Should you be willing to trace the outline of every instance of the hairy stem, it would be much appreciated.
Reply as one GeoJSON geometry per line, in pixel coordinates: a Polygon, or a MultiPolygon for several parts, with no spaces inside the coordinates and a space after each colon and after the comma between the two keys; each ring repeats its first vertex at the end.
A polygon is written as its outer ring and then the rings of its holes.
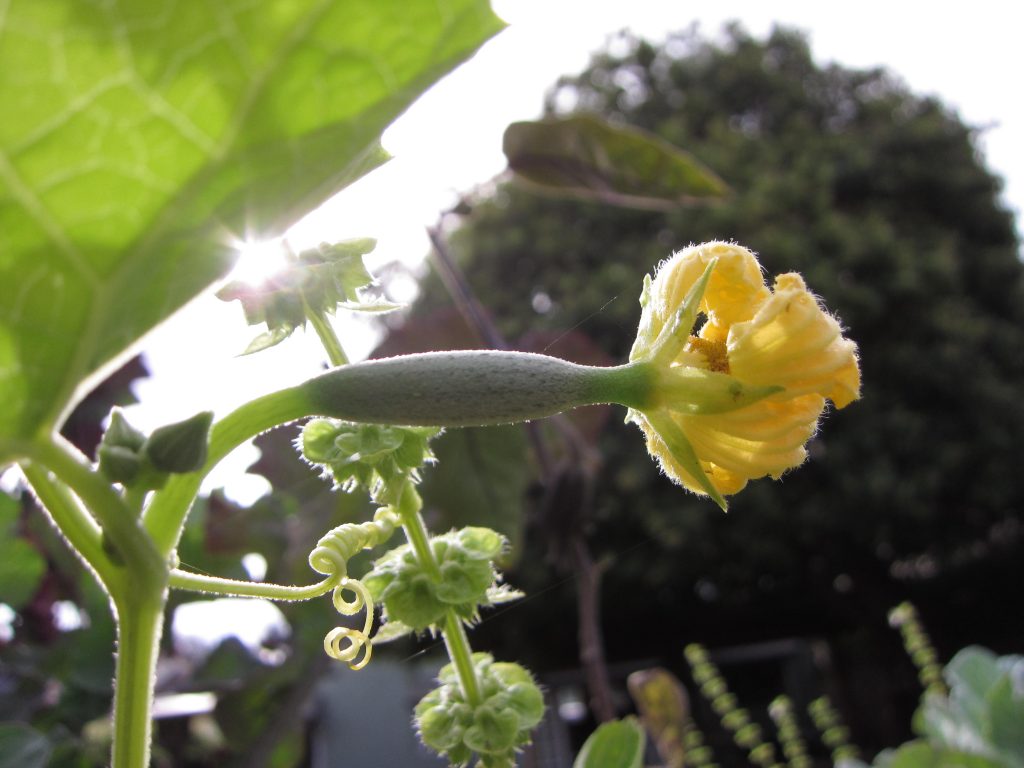
{"type": "MultiPolygon", "coordinates": [[[[55,436],[51,441],[36,443],[29,458],[45,466],[70,488],[99,521],[104,535],[117,551],[134,581],[140,581],[161,592],[166,584],[167,569],[163,559],[154,547],[153,543],[123,500],[105,478],[93,469],[85,458],[59,436],[55,436]]],[[[78,522],[80,527],[86,525],[81,518],[78,522]]]]}
{"type": "Polygon", "coordinates": [[[300,586],[281,585],[269,583],[236,580],[193,573],[174,568],[170,573],[169,584],[170,588],[203,593],[243,597],[256,597],[275,600],[292,601],[302,601],[321,596],[329,592],[338,584],[340,577],[330,576],[312,585],[300,586]]]}
{"type": "Polygon", "coordinates": [[[260,397],[240,407],[215,424],[212,429],[206,464],[197,472],[174,475],[163,489],[156,492],[143,517],[144,523],[159,551],[165,557],[169,557],[176,547],[187,514],[197,494],[202,481],[214,466],[236,447],[259,434],[275,427],[313,414],[307,399],[298,388],[289,388],[260,397]]]}
{"type": "Polygon", "coordinates": [[[432,580],[438,583],[441,579],[441,573],[439,565],[429,544],[429,534],[420,513],[422,501],[418,493],[410,482],[403,491],[397,508],[403,529],[409,542],[412,546],[418,560],[432,580]]]}
{"type": "Polygon", "coordinates": [[[112,768],[143,768],[149,765],[151,734],[151,716],[155,682],[156,663],[161,639],[164,603],[164,592],[143,591],[135,587],[129,587],[129,595],[115,599],[117,622],[117,654],[114,703],[112,768]]]}
{"type": "Polygon", "coordinates": [[[27,461],[22,467],[22,471],[36,495],[41,507],[50,517],[54,524],[74,550],[94,573],[106,590],[120,578],[120,573],[103,549],[102,532],[92,516],[83,508],[77,498],[61,483],[51,476],[47,469],[27,461]]]}
{"type": "Polygon", "coordinates": [[[117,656],[114,697],[112,768],[140,768],[149,765],[152,703],[156,664],[160,643],[168,573],[166,562],[157,551],[138,518],[108,481],[90,466],[89,462],[58,435],[23,447],[24,471],[54,520],[88,564],[93,567],[112,599],[117,626],[117,656]],[[57,481],[51,480],[46,470],[56,475],[57,481]],[[116,556],[107,553],[108,544],[116,556]],[[91,517],[77,500],[96,518],[91,517]]]}
{"type": "MultiPolygon", "coordinates": [[[[481,703],[480,687],[472,661],[472,651],[463,625],[453,610],[448,609],[442,632],[449,657],[455,666],[466,701],[473,707],[481,703]]],[[[429,535],[420,513],[422,501],[414,487],[409,483],[402,494],[398,509],[403,528],[419,562],[432,580],[441,581],[440,567],[429,543],[429,535]]]]}
{"type": "Polygon", "coordinates": [[[467,702],[474,707],[482,703],[479,682],[473,665],[471,648],[463,624],[453,610],[449,609],[446,615],[446,620],[443,635],[448,654],[457,672],[463,693],[467,702]]]}
{"type": "Polygon", "coordinates": [[[304,313],[317,334],[327,354],[331,365],[336,367],[348,364],[349,360],[338,337],[324,312],[318,311],[309,306],[303,296],[303,303],[304,313]]]}

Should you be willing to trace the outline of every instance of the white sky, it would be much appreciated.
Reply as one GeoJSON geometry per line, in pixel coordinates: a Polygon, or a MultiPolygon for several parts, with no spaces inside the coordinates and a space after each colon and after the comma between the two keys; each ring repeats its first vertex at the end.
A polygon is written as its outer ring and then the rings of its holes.
{"type": "MultiPolygon", "coordinates": [[[[509,122],[538,117],[545,91],[562,74],[579,72],[611,33],[626,27],[655,40],[698,21],[706,34],[716,33],[725,21],[738,20],[759,37],[776,21],[809,32],[815,59],[861,69],[882,64],[903,78],[916,93],[934,94],[956,109],[969,124],[988,127],[981,142],[989,167],[1007,179],[1005,200],[1018,213],[1024,205],[1024,103],[1014,86],[1024,65],[1016,3],[976,0],[969,5],[947,2],[863,2],[843,4],[799,2],[678,2],[674,0],[494,0],[494,8],[511,25],[469,62],[427,94],[385,134],[385,145],[397,158],[321,208],[294,229],[290,240],[300,248],[334,238],[372,236],[380,241],[372,264],[398,260],[414,266],[429,249],[424,231],[459,195],[504,170],[500,137],[509,122]]],[[[225,305],[207,294],[153,334],[146,346],[153,377],[137,386],[142,405],[130,409],[129,420],[146,429],[213,407],[219,416],[250,398],[318,373],[322,355],[314,339],[299,334],[278,347],[245,359],[235,356],[259,330],[246,327],[238,304],[225,305]]],[[[213,481],[224,482],[254,459],[254,452],[237,457],[213,481]]],[[[240,500],[248,500],[263,489],[259,482],[229,487],[240,500]]],[[[368,352],[365,333],[344,340],[355,358],[368,352]]]]}

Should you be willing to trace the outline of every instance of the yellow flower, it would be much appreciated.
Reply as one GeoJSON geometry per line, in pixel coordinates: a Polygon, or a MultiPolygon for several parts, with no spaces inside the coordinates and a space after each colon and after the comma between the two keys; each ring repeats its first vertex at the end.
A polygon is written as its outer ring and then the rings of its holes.
{"type": "Polygon", "coordinates": [[[806,460],[805,444],[813,435],[828,399],[841,409],[859,397],[860,377],[855,343],[843,337],[839,323],[825,311],[797,273],[778,275],[772,289],[765,284],[758,261],[749,250],[729,243],[713,242],[687,248],[661,264],[653,281],[645,280],[640,328],[630,356],[631,362],[653,362],[659,372],[658,393],[642,410],[631,410],[627,419],[638,424],[646,436],[649,450],[669,477],[695,493],[710,495],[725,509],[724,496],[738,492],[752,479],[768,475],[775,479],[806,460]],[[696,403],[672,395],[699,380],[708,392],[720,392],[696,403]],[[696,335],[690,335],[698,312],[707,318],[696,335]],[[732,405],[727,402],[728,393],[735,395],[732,405]]]}

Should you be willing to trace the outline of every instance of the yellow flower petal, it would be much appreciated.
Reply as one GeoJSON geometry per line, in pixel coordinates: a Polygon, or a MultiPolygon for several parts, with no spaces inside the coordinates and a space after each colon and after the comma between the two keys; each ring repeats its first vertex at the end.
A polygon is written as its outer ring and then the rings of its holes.
{"type": "MultiPolygon", "coordinates": [[[[641,359],[710,263],[718,260],[701,304],[701,310],[708,318],[701,336],[713,340],[725,340],[729,324],[750,319],[770,294],[764,282],[758,262],[750,251],[740,246],[722,242],[711,242],[686,248],[659,265],[655,277],[646,291],[638,336],[630,356],[630,360],[641,359]]],[[[685,351],[675,362],[692,365],[699,357],[685,351]]]]}
{"type": "Polygon", "coordinates": [[[681,310],[685,297],[714,261],[699,307],[707,319],[696,340],[691,338],[675,362],[676,376],[663,376],[649,403],[650,413],[631,412],[630,420],[640,424],[652,453],[669,476],[693,492],[712,495],[724,508],[723,496],[740,491],[748,480],[768,475],[775,479],[806,460],[806,443],[814,434],[828,398],[840,409],[859,397],[860,375],[855,344],[842,336],[842,329],[795,272],[778,276],[771,291],[765,284],[753,253],[737,245],[717,242],[687,248],[661,264],[653,281],[646,282],[640,331],[630,359],[661,367],[665,363],[653,344],[661,330],[681,310]],[[705,389],[721,380],[721,386],[755,391],[757,387],[782,387],[783,391],[732,405],[705,389]],[[699,393],[679,366],[700,367],[704,372],[699,393]]]}
{"type": "Polygon", "coordinates": [[[727,347],[730,373],[746,383],[783,385],[791,397],[815,393],[832,400],[840,409],[859,397],[860,377],[855,344],[842,337],[842,331],[837,321],[822,309],[817,299],[807,289],[801,277],[793,272],[777,277],[773,294],[758,310],[751,320],[731,326],[728,332],[727,347]]]}
{"type": "MultiPolygon", "coordinates": [[[[707,496],[708,492],[703,485],[685,465],[679,456],[669,448],[659,432],[643,414],[634,413],[632,420],[638,425],[644,434],[649,453],[655,458],[663,472],[674,481],[696,494],[707,496]]],[[[705,477],[721,495],[735,494],[745,486],[746,479],[728,472],[705,461],[698,460],[698,464],[705,477]]]]}
{"type": "Polygon", "coordinates": [[[740,246],[722,242],[713,242],[687,249],[705,265],[716,258],[717,263],[701,305],[707,316],[707,322],[701,332],[701,337],[710,340],[725,340],[731,325],[751,319],[762,303],[769,298],[770,293],[764,282],[760,266],[752,252],[740,246]]]}
{"type": "Polygon", "coordinates": [[[685,416],[677,419],[695,450],[702,459],[748,479],[753,479],[768,475],[776,478],[803,463],[806,457],[804,446],[817,429],[817,420],[824,406],[824,399],[816,395],[809,395],[801,398],[789,399],[780,402],[764,401],[735,412],[710,416],[685,416]],[[749,411],[766,414],[761,423],[772,423],[770,437],[763,437],[750,430],[744,419],[734,417],[749,411]]]}

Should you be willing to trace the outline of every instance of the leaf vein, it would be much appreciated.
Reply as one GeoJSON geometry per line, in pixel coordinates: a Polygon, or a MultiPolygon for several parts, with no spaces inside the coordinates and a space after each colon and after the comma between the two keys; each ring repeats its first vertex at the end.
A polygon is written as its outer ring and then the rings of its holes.
{"type": "Polygon", "coordinates": [[[0,179],[5,182],[15,201],[35,220],[71,266],[95,288],[99,281],[94,269],[66,235],[61,227],[41,201],[23,182],[6,153],[0,150],[0,179]]]}

